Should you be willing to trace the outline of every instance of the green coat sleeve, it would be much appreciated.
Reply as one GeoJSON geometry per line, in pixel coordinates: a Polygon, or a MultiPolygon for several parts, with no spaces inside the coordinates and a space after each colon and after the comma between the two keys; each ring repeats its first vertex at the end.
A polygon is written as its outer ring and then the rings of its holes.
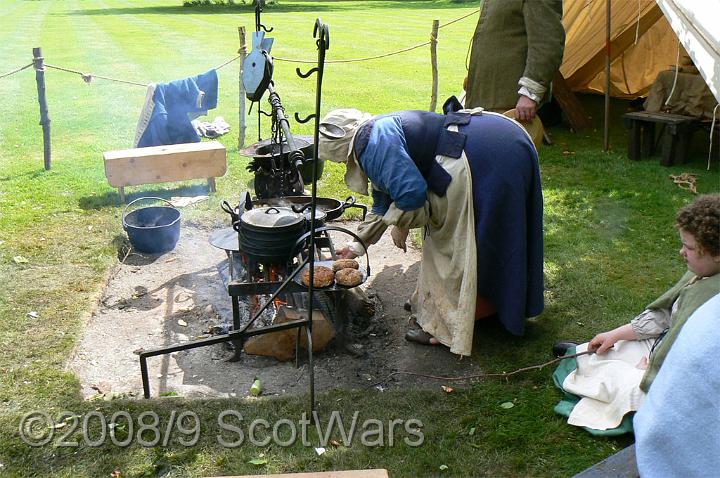
{"type": "Polygon", "coordinates": [[[548,90],[551,83],[562,62],[565,42],[565,32],[562,22],[563,7],[562,0],[526,0],[523,4],[523,14],[527,36],[528,52],[523,77],[528,78],[540,84],[548,90]]]}

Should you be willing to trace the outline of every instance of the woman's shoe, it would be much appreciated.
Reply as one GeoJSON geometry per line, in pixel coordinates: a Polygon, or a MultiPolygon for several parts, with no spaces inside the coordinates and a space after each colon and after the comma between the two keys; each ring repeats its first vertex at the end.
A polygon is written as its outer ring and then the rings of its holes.
{"type": "Polygon", "coordinates": [[[410,301],[406,301],[403,306],[404,310],[410,312],[412,311],[412,306],[410,301]]]}
{"type": "Polygon", "coordinates": [[[407,341],[414,342],[425,345],[435,345],[431,341],[433,338],[433,336],[425,331],[418,327],[419,328],[413,328],[407,331],[405,335],[405,338],[407,341]]]}

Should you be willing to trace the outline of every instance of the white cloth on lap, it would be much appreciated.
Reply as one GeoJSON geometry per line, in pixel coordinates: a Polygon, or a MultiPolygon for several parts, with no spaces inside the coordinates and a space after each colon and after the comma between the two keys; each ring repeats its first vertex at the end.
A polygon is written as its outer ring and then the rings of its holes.
{"type": "MultiPolygon", "coordinates": [[[[577,369],[568,375],[563,383],[563,390],[582,397],[573,409],[568,420],[568,424],[602,430],[616,428],[622,422],[623,416],[629,412],[638,410],[646,394],[638,387],[646,370],[637,368],[637,364],[645,357],[649,355],[654,339],[636,341],[619,341],[604,354],[590,354],[577,357],[577,369]]],[[[588,343],[577,346],[577,352],[587,351],[588,343]]]]}

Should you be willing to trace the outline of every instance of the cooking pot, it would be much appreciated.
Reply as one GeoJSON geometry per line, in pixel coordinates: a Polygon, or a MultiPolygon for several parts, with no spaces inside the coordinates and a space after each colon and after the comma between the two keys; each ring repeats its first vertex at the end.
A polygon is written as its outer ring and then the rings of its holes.
{"type": "MultiPolygon", "coordinates": [[[[272,158],[276,161],[275,168],[287,169],[290,167],[289,162],[286,163],[290,149],[287,143],[283,142],[281,146],[275,143],[270,139],[266,139],[240,150],[239,154],[243,156],[252,157],[259,167],[270,170],[272,169],[272,158]]],[[[309,184],[312,180],[312,172],[314,157],[314,140],[312,136],[300,135],[293,135],[294,143],[302,152],[305,158],[303,165],[300,169],[304,184],[309,184]]],[[[317,178],[321,177],[324,169],[324,162],[322,159],[318,164],[317,178]]]]}
{"type": "Polygon", "coordinates": [[[139,251],[153,254],[167,252],[174,249],[180,237],[180,212],[167,200],[155,197],[141,197],[130,202],[125,208],[122,215],[122,225],[126,232],[133,248],[139,251]],[[128,213],[127,209],[135,203],[144,200],[157,200],[165,202],[169,206],[152,206],[140,208],[128,213]]]}
{"type": "Polygon", "coordinates": [[[269,206],[251,209],[242,213],[237,221],[233,222],[233,228],[238,232],[239,240],[239,249],[248,255],[260,261],[285,260],[291,257],[296,240],[306,231],[306,219],[304,215],[296,212],[289,208],[269,206]]]}

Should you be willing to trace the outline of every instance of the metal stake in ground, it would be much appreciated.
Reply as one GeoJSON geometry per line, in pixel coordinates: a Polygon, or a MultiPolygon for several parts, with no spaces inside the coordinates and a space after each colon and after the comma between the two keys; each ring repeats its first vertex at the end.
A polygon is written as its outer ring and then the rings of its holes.
{"type": "Polygon", "coordinates": [[[38,100],[40,108],[40,125],[42,125],[43,133],[44,155],[44,166],[45,170],[50,170],[51,166],[51,146],[50,123],[46,98],[44,57],[42,56],[41,47],[33,48],[33,54],[34,68],[36,72],[36,79],[38,95],[38,100]]]}

